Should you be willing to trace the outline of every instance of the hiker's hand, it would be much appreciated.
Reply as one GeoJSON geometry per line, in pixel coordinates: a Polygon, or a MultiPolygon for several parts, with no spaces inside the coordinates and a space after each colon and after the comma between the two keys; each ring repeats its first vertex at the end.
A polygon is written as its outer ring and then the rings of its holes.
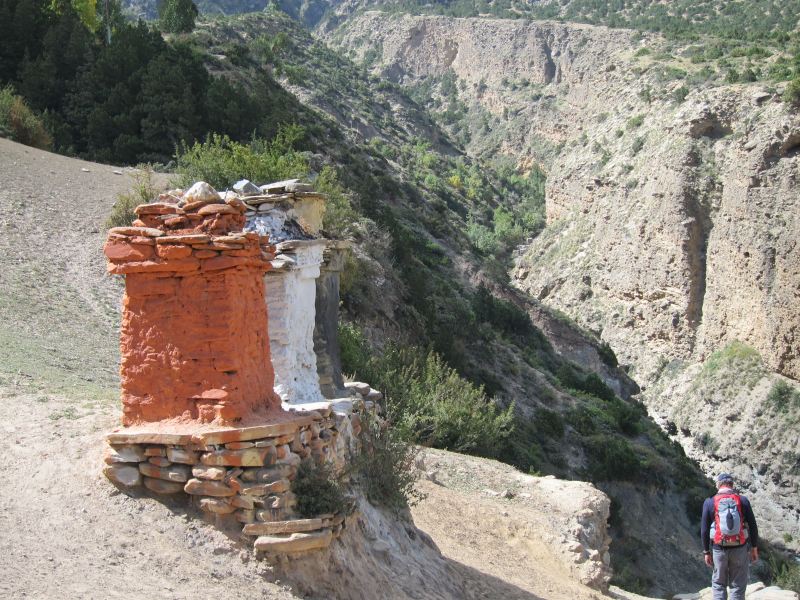
{"type": "Polygon", "coordinates": [[[759,559],[758,548],[754,547],[753,547],[750,552],[750,556],[751,562],[755,562],[759,559]]]}
{"type": "Polygon", "coordinates": [[[713,558],[711,554],[710,553],[708,554],[704,554],[704,558],[705,564],[709,567],[713,567],[713,558]]]}

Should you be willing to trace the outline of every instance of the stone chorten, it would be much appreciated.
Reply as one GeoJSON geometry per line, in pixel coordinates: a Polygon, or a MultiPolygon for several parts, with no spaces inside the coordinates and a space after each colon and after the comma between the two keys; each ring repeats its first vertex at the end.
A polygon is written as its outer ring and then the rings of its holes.
{"type": "Polygon", "coordinates": [[[349,242],[330,240],[323,254],[323,263],[320,269],[320,276],[317,280],[316,285],[314,348],[316,355],[320,389],[325,399],[335,399],[349,396],[349,391],[345,388],[342,372],[338,332],[340,288],[340,274],[344,268],[345,257],[350,247],[349,242]]]}
{"type": "MultiPolygon", "coordinates": [[[[293,485],[301,462],[307,459],[342,467],[358,448],[357,437],[361,428],[360,411],[369,409],[368,400],[377,392],[360,383],[349,399],[323,402],[314,351],[316,285],[326,241],[319,237],[324,199],[296,181],[258,187],[244,180],[222,195],[202,181],[188,189],[161,194],[158,202],[137,206],[134,226],[111,229],[104,249],[111,273],[126,276],[121,337],[122,427],[108,434],[104,473],[113,483],[125,487],[141,486],[159,495],[186,495],[218,526],[252,537],[255,550],[266,555],[283,555],[327,548],[345,526],[345,514],[299,515],[293,485]],[[282,405],[276,390],[291,404],[282,405]]],[[[338,282],[326,288],[325,306],[338,301],[338,282]]]]}
{"type": "MultiPolygon", "coordinates": [[[[270,327],[269,332],[275,378],[275,390],[288,405],[316,403],[325,400],[321,392],[314,343],[316,289],[324,252],[329,241],[320,236],[325,198],[312,190],[311,185],[294,180],[267,184],[259,188],[252,186],[253,192],[242,199],[253,209],[247,212],[246,230],[268,236],[275,244],[276,256],[265,278],[270,314],[270,327]]],[[[244,191],[249,183],[244,181],[233,188],[244,191]]]]}
{"type": "Polygon", "coordinates": [[[108,272],[126,276],[121,335],[121,377],[124,426],[167,421],[209,423],[232,426],[267,418],[282,409],[273,388],[263,274],[271,269],[272,248],[267,237],[243,232],[245,205],[236,197],[224,199],[206,184],[196,184],[178,203],[162,202],[137,206],[137,226],[111,229],[104,250],[109,262],[108,272]]]}

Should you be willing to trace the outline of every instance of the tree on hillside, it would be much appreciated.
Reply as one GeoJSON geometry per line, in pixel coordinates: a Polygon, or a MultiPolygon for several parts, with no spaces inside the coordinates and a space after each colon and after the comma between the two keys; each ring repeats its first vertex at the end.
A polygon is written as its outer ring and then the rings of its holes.
{"type": "Polygon", "coordinates": [[[98,25],[97,4],[97,0],[51,0],[49,9],[58,15],[64,14],[71,7],[74,12],[85,26],[91,31],[95,31],[98,25]]]}
{"type": "Polygon", "coordinates": [[[159,21],[161,30],[168,33],[186,33],[194,30],[195,20],[198,15],[198,11],[197,7],[192,0],[162,0],[159,5],[159,21]]]}

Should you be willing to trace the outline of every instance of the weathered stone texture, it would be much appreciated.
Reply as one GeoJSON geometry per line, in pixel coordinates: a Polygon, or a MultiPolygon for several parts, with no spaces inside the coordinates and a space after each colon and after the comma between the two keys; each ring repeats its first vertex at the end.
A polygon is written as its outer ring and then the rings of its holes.
{"type": "Polygon", "coordinates": [[[344,383],[341,366],[340,348],[338,338],[339,308],[340,297],[339,290],[340,274],[344,267],[344,260],[347,249],[345,245],[340,243],[330,243],[323,254],[324,261],[320,270],[320,275],[316,282],[314,349],[316,355],[320,389],[324,397],[330,399],[347,395],[344,389],[344,383]]]}
{"type": "Polygon", "coordinates": [[[156,494],[189,494],[199,509],[217,516],[232,515],[231,523],[283,522],[269,531],[301,535],[275,543],[275,552],[306,551],[326,546],[343,525],[331,518],[295,522],[297,500],[291,488],[303,458],[343,465],[353,443],[353,401],[339,414],[321,397],[313,347],[315,282],[326,242],[318,237],[324,200],[299,181],[278,182],[262,190],[245,181],[237,183],[245,199],[234,192],[218,193],[201,181],[185,193],[178,189],[160,196],[161,202],[138,206],[135,226],[111,230],[105,248],[110,273],[126,275],[121,342],[122,361],[123,427],[107,436],[106,475],[121,486],[143,485],[156,494]],[[263,205],[272,209],[260,212],[284,240],[277,249],[257,232],[240,233],[245,213],[263,205]],[[275,267],[280,273],[268,279],[274,292],[270,305],[276,314],[276,327],[269,329],[263,274],[275,267]],[[289,400],[317,402],[305,410],[284,412],[272,384],[289,400]],[[270,351],[270,337],[279,349],[274,357],[270,351]],[[290,203],[291,211],[275,208],[290,203]]]}
{"type": "Polygon", "coordinates": [[[121,334],[121,365],[123,426],[174,419],[231,424],[258,415],[265,416],[280,405],[272,389],[274,378],[271,367],[263,275],[270,267],[271,254],[267,239],[253,233],[242,234],[244,206],[223,202],[210,187],[200,181],[184,198],[200,198],[182,206],[166,202],[142,205],[136,209],[142,227],[113,228],[104,247],[111,273],[127,275],[121,334]]]}

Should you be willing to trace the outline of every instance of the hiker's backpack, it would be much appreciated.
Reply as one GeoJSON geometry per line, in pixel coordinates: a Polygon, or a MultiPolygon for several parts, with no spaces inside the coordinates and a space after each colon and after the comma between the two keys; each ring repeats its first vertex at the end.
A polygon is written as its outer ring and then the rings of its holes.
{"type": "Polygon", "coordinates": [[[746,525],[743,518],[742,504],[740,496],[734,493],[726,493],[714,496],[714,509],[715,521],[712,530],[712,539],[714,544],[722,546],[740,546],[746,543],[748,535],[746,525]]]}

